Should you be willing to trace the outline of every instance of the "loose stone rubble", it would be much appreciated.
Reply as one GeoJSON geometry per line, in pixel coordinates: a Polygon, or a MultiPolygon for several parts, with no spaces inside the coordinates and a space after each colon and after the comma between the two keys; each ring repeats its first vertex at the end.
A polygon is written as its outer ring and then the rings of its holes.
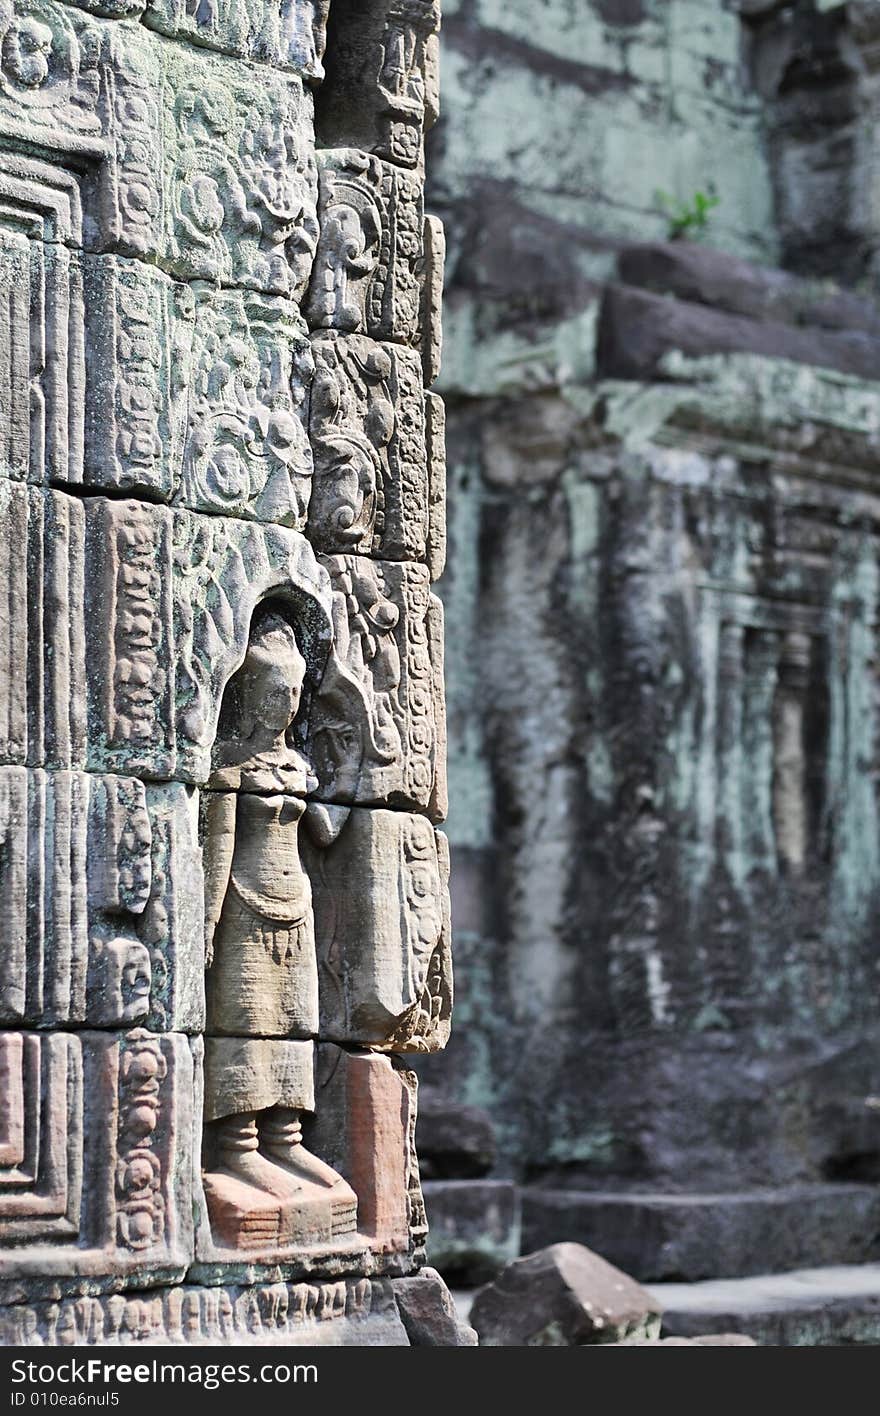
{"type": "Polygon", "coordinates": [[[150,0],[8,0],[0,16],[0,395],[0,919],[0,1334],[8,1343],[469,1343],[438,1277],[419,1278],[426,1228],[415,1147],[416,1081],[407,1057],[445,1046],[452,1004],[445,774],[442,610],[431,587],[444,562],[443,406],[425,387],[439,370],[443,229],[423,212],[423,135],[437,115],[437,0],[231,0],[200,8],[150,0]]]}

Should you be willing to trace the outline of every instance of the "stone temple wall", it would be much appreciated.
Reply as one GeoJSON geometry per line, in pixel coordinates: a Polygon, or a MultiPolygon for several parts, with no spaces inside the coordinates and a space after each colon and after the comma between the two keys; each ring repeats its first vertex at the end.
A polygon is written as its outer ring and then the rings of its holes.
{"type": "Polygon", "coordinates": [[[449,417],[450,563],[440,587],[447,613],[453,909],[461,1006],[444,1066],[419,1064],[432,1099],[419,1131],[435,1260],[474,1277],[518,1248],[580,1239],[643,1279],[725,1276],[876,1257],[880,1200],[878,668],[880,313],[874,299],[878,237],[876,4],[705,0],[463,0],[446,6],[443,36],[444,115],[430,139],[431,198],[450,231],[443,389],[449,417]],[[720,198],[699,241],[673,240],[660,191],[690,207],[697,190],[720,198]]]}
{"type": "Polygon", "coordinates": [[[0,1335],[5,1342],[212,1341],[387,1343],[460,1340],[439,1279],[415,1276],[424,1259],[425,1220],[414,1141],[416,1087],[410,1055],[442,1048],[449,1031],[451,987],[445,796],[442,610],[430,587],[444,559],[443,408],[428,386],[439,362],[443,229],[423,211],[423,133],[436,117],[438,5],[431,0],[228,0],[198,6],[162,0],[7,0],[0,9],[0,912],[0,1335]],[[412,1327],[412,1304],[435,1319],[412,1327]]]}

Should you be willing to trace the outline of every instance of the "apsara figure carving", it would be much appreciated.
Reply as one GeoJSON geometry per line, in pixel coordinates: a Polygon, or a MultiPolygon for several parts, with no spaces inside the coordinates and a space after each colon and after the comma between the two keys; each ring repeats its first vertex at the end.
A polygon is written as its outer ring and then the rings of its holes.
{"type": "Polygon", "coordinates": [[[322,807],[309,808],[306,797],[318,784],[303,756],[289,744],[290,729],[299,710],[306,666],[291,625],[277,610],[268,607],[256,615],[244,663],[226,688],[205,815],[207,998],[205,1191],[215,1242],[234,1249],[277,1248],[329,1242],[356,1233],[356,1194],[336,1172],[305,1150],[301,1142],[301,1113],[314,1110],[313,1041],[318,1029],[318,980],[310,883],[300,860],[298,835],[304,814],[311,809],[319,834],[322,807]]]}

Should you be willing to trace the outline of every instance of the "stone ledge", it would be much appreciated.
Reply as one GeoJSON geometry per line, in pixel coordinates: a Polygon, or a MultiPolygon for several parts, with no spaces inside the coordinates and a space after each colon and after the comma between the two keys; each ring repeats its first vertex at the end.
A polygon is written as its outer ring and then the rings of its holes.
{"type": "Polygon", "coordinates": [[[652,1284],[650,1291],[664,1305],[664,1334],[694,1338],[720,1331],[747,1333],[761,1345],[789,1346],[852,1345],[880,1345],[880,1263],[807,1269],[734,1280],[714,1280],[691,1284],[652,1284]]]}
{"type": "Polygon", "coordinates": [[[873,1238],[880,1230],[880,1187],[844,1183],[807,1185],[716,1194],[624,1193],[527,1189],[523,1191],[523,1248],[527,1252],[564,1238],[599,1250],[609,1261],[644,1280],[673,1278],[702,1279],[721,1273],[736,1279],[771,1269],[792,1269],[816,1259],[830,1263],[853,1262],[875,1257],[878,1250],[873,1238]]]}

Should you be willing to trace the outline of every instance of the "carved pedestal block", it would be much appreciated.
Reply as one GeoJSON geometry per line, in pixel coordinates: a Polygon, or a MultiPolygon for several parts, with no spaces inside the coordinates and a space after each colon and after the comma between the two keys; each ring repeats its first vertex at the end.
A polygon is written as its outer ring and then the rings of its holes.
{"type": "MultiPolygon", "coordinates": [[[[36,1346],[87,1345],[109,1346],[139,1344],[165,1346],[396,1346],[425,1345],[411,1339],[403,1320],[409,1318],[406,1294],[398,1299],[399,1285],[389,1280],[362,1278],[302,1283],[275,1282],[245,1286],[177,1286],[146,1295],[125,1294],[62,1300],[58,1303],[33,1303],[0,1310],[0,1342],[6,1345],[36,1346]]],[[[468,1345],[454,1333],[447,1345],[468,1345]]],[[[444,1315],[438,1300],[439,1317],[444,1315]]]]}
{"type": "Polygon", "coordinates": [[[415,1146],[417,1077],[390,1057],[323,1044],[319,1046],[315,1119],[306,1126],[306,1142],[323,1156],[348,1180],[358,1197],[358,1224],[376,1258],[398,1256],[397,1270],[407,1271],[413,1264],[424,1260],[423,1247],[427,1230],[415,1146]]]}

